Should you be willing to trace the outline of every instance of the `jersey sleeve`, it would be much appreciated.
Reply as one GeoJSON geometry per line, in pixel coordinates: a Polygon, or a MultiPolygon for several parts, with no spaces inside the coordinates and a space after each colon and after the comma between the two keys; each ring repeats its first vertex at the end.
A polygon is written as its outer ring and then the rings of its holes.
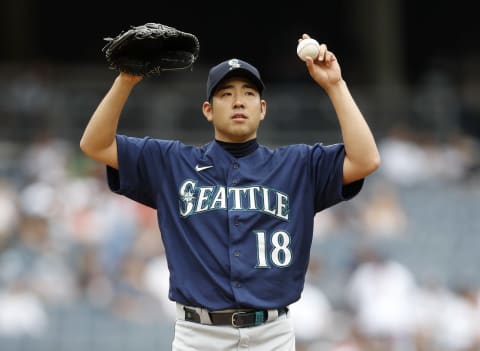
{"type": "Polygon", "coordinates": [[[343,186],[343,164],[345,156],[345,152],[344,145],[340,143],[326,146],[320,144],[316,144],[312,147],[311,154],[311,161],[315,190],[315,210],[317,212],[332,206],[342,201],[346,201],[352,198],[358,194],[363,186],[364,178],[349,184],[343,186]]]}
{"type": "Polygon", "coordinates": [[[162,168],[161,143],[155,142],[150,137],[139,138],[117,135],[118,170],[107,166],[107,179],[110,190],[118,194],[126,196],[135,201],[156,209],[156,194],[158,190],[152,179],[157,177],[152,170],[162,168]]]}

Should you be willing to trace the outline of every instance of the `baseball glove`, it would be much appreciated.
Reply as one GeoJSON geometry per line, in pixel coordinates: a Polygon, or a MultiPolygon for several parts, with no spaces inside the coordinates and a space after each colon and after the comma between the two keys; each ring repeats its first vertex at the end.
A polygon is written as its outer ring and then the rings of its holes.
{"type": "Polygon", "coordinates": [[[196,36],[162,24],[152,23],[147,23],[140,26],[131,26],[129,30],[122,32],[114,38],[103,38],[108,42],[102,49],[110,69],[124,72],[145,77],[157,75],[164,71],[175,70],[184,70],[192,66],[198,57],[199,53],[199,41],[196,36]]]}

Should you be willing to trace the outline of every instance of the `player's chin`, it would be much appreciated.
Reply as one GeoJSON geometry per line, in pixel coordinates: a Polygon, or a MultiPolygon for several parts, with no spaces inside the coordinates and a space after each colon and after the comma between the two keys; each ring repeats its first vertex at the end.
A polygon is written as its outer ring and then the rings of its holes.
{"type": "Polygon", "coordinates": [[[256,130],[259,126],[259,121],[257,121],[253,119],[232,119],[230,122],[230,126],[231,128],[235,128],[247,130],[251,130],[249,131],[256,130]]]}
{"type": "Polygon", "coordinates": [[[234,123],[234,124],[231,129],[232,133],[237,134],[251,134],[256,128],[250,124],[246,123],[234,123]]]}
{"type": "Polygon", "coordinates": [[[234,128],[230,128],[228,134],[229,135],[231,140],[236,140],[238,141],[247,140],[251,138],[251,136],[255,134],[255,130],[251,128],[245,128],[247,127],[242,128],[241,126],[237,126],[234,128]]]}

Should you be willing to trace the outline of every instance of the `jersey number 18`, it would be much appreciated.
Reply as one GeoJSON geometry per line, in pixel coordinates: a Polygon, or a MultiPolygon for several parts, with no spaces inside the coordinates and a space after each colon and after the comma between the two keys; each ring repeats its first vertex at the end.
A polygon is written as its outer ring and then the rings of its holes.
{"type": "Polygon", "coordinates": [[[292,258],[292,254],[289,247],[290,241],[290,237],[286,231],[276,231],[271,235],[270,240],[271,248],[267,248],[266,237],[267,233],[263,231],[256,231],[255,233],[257,241],[257,263],[256,268],[270,268],[270,262],[277,267],[285,267],[290,265],[292,258]],[[267,257],[268,251],[270,251],[270,261],[267,257]]]}

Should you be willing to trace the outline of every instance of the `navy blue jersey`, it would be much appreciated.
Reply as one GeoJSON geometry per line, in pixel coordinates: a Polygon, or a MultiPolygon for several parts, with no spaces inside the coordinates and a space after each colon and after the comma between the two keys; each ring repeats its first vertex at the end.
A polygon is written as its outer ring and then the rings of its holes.
{"type": "Polygon", "coordinates": [[[242,307],[275,308],[289,305],[300,298],[308,265],[313,232],[313,218],[315,213],[352,197],[361,190],[363,179],[347,187],[342,187],[342,174],[345,151],[342,143],[329,146],[299,144],[271,149],[264,146],[241,158],[235,158],[214,141],[200,147],[188,145],[175,141],[131,137],[117,135],[119,171],[108,167],[108,180],[111,190],[153,208],[157,209],[159,225],[170,271],[170,299],[186,305],[203,307],[213,310],[242,307]]]}

